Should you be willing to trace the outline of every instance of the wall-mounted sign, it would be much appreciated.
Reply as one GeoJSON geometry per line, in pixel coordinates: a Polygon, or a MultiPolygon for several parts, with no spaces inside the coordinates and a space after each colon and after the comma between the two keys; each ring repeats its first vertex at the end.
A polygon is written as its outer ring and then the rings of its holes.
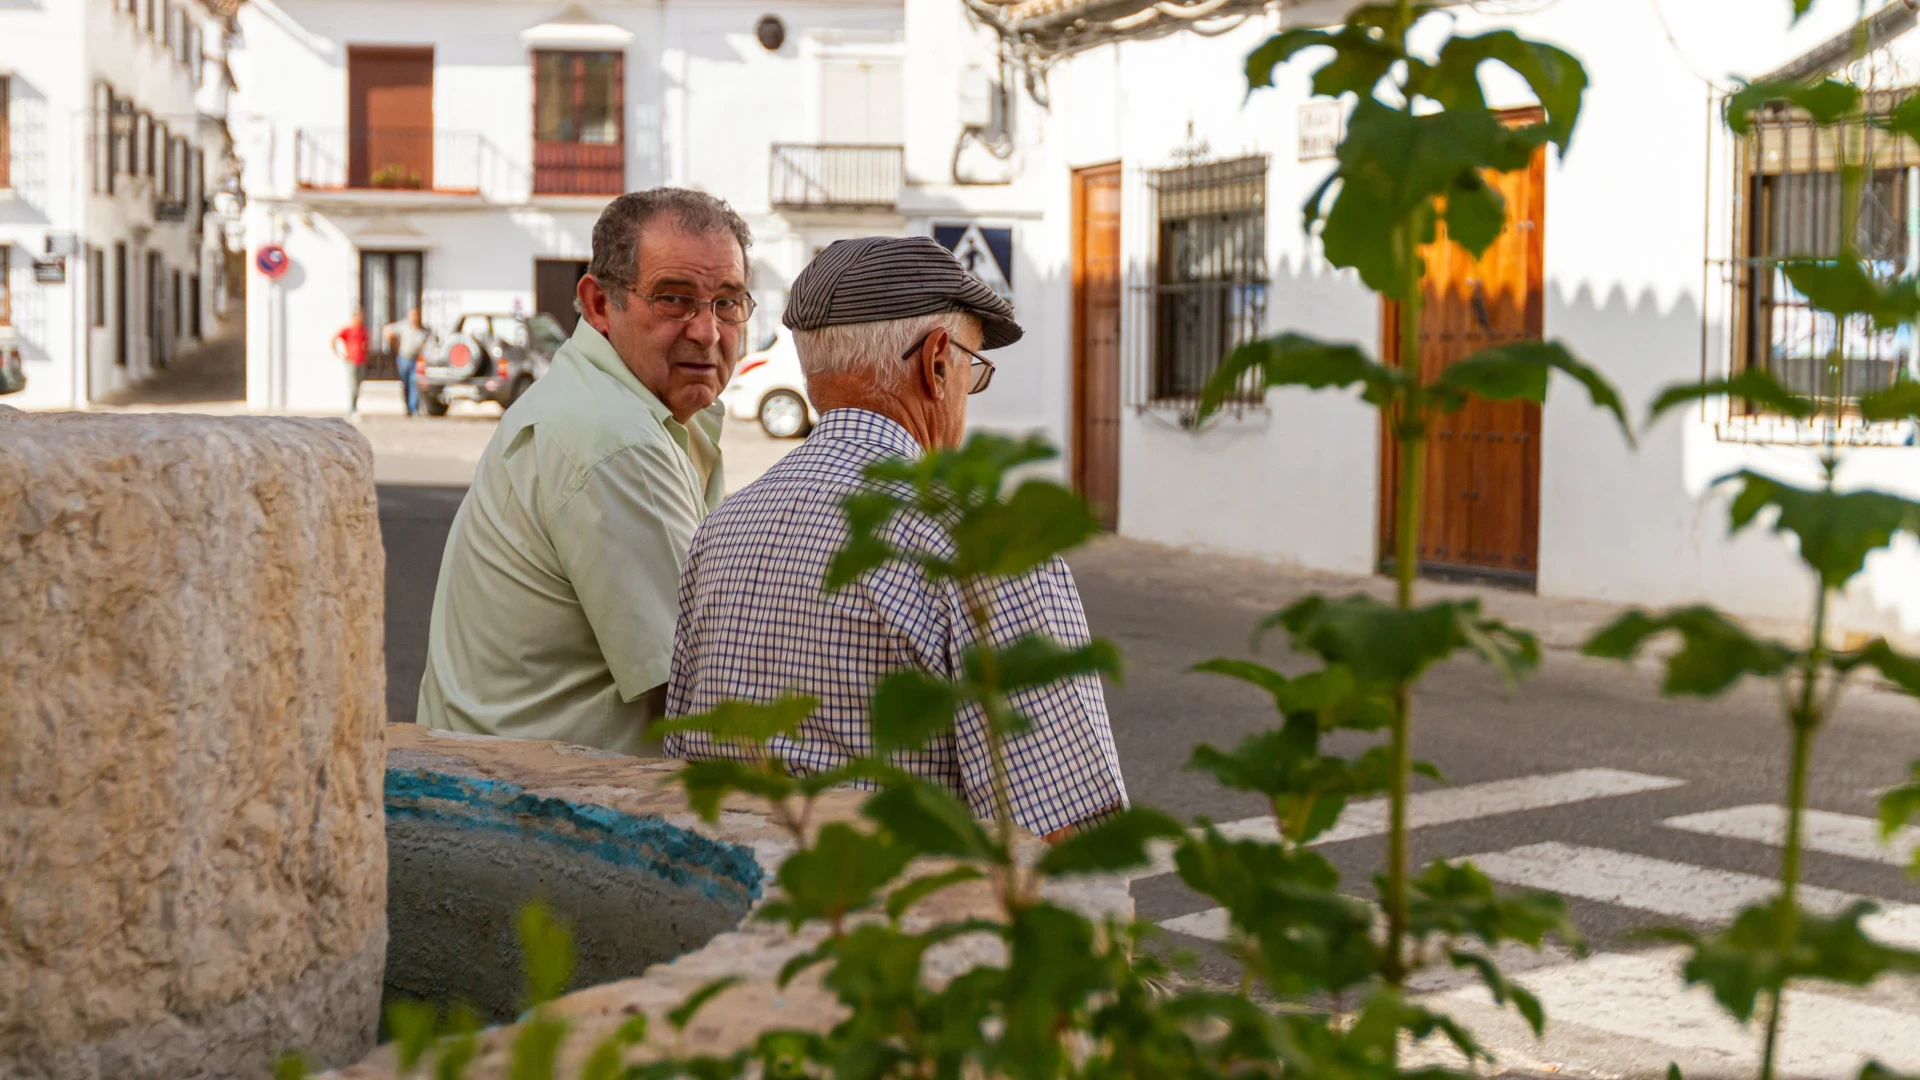
{"type": "Polygon", "coordinates": [[[1013,230],[1011,226],[982,226],[976,223],[935,223],[932,227],[933,238],[953,253],[966,268],[1009,304],[1013,303],[1012,272],[1012,242],[1013,230]]]}
{"type": "Polygon", "coordinates": [[[290,260],[283,248],[278,245],[265,245],[257,250],[254,261],[256,269],[269,280],[276,280],[285,274],[290,267],[290,260]]]}
{"type": "Polygon", "coordinates": [[[70,232],[54,232],[46,234],[46,254],[53,256],[75,256],[80,254],[80,246],[77,234],[70,232]]]}
{"type": "Polygon", "coordinates": [[[156,203],[154,209],[156,222],[185,222],[187,215],[187,204],[183,199],[174,201],[161,201],[156,203]]]}
{"type": "Polygon", "coordinates": [[[56,256],[47,258],[36,258],[33,265],[34,279],[37,284],[64,284],[66,280],[66,261],[64,257],[56,256]]]}
{"type": "Polygon", "coordinates": [[[1298,161],[1308,161],[1334,158],[1343,133],[1344,115],[1340,102],[1312,102],[1300,106],[1298,120],[1299,138],[1298,161]]]}

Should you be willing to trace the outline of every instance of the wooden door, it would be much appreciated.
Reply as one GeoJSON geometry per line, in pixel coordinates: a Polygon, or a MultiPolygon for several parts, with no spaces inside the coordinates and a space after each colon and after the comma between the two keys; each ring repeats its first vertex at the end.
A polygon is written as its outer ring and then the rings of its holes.
{"type": "Polygon", "coordinates": [[[1074,315],[1073,342],[1074,406],[1072,444],[1072,469],[1076,489],[1089,501],[1100,524],[1111,530],[1117,528],[1121,407],[1120,322],[1122,291],[1120,269],[1121,165],[1116,163],[1076,171],[1073,175],[1073,263],[1074,315]]]}
{"type": "Polygon", "coordinates": [[[578,281],[587,273],[589,263],[584,260],[552,259],[536,259],[535,264],[535,311],[550,314],[569,335],[574,331],[579,317],[575,307],[578,281]]]}
{"type": "MultiPolygon", "coordinates": [[[[1429,436],[1417,551],[1422,572],[1489,578],[1531,587],[1538,570],[1541,409],[1527,402],[1492,403],[1475,400],[1460,412],[1438,417],[1429,436]]],[[[1541,339],[1545,155],[1542,150],[1528,168],[1488,178],[1507,200],[1508,227],[1477,261],[1447,239],[1443,223],[1435,242],[1423,252],[1427,263],[1419,340],[1421,377],[1428,382],[1453,363],[1496,343],[1541,339]]],[[[1390,564],[1397,550],[1395,526],[1400,468],[1398,446],[1389,435],[1384,441],[1381,525],[1383,563],[1390,564]]],[[[1385,356],[1400,363],[1398,306],[1388,304],[1384,317],[1385,356]]]]}
{"type": "Polygon", "coordinates": [[[348,187],[432,188],[434,155],[433,118],[433,47],[393,47],[349,46],[348,53],[348,187]]]}

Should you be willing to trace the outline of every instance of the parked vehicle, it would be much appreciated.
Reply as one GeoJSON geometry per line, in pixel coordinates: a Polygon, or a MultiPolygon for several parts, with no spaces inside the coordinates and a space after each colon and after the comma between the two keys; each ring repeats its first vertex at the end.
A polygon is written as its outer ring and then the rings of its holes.
{"type": "Polygon", "coordinates": [[[416,382],[423,408],[430,416],[445,416],[453,400],[493,401],[507,408],[549,369],[553,356],[568,337],[557,321],[546,312],[532,315],[474,313],[461,316],[452,335],[430,342],[416,362],[416,382]]]}
{"type": "Polygon", "coordinates": [[[21,353],[18,347],[0,338],[0,395],[12,394],[23,390],[27,380],[23,369],[21,353]]]}
{"type": "Polygon", "coordinates": [[[769,347],[743,357],[721,398],[729,417],[738,421],[756,420],[769,436],[777,438],[797,438],[806,435],[818,420],[818,415],[806,396],[804,379],[790,331],[781,326],[769,347]]]}

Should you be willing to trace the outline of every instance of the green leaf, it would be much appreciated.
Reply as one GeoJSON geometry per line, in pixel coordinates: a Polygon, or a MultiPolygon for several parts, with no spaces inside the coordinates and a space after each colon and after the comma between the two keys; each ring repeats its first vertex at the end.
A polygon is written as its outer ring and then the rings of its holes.
{"type": "Polygon", "coordinates": [[[1275,697],[1276,701],[1291,683],[1289,677],[1278,671],[1255,662],[1229,658],[1216,658],[1196,665],[1192,671],[1224,675],[1255,686],[1275,697]]]}
{"type": "Polygon", "coordinates": [[[1184,841],[1174,855],[1182,882],[1227,909],[1233,926],[1248,937],[1250,948],[1243,954],[1255,973],[1276,994],[1291,996],[1323,991],[1335,993],[1369,980],[1374,970],[1371,906],[1338,892],[1339,875],[1330,862],[1314,851],[1246,840],[1232,841],[1210,826],[1202,836],[1184,841]]]}
{"type": "Polygon", "coordinates": [[[915,854],[1003,862],[1004,857],[979,821],[943,787],[904,774],[863,803],[862,815],[879,824],[915,854]]]}
{"type": "Polygon", "coordinates": [[[1663,391],[1650,407],[1647,423],[1651,425],[1659,416],[1676,407],[1701,400],[1723,397],[1743,399],[1760,405],[1770,411],[1797,419],[1808,419],[1820,410],[1816,403],[1789,390],[1762,368],[1748,368],[1728,379],[1676,384],[1663,391]]]}
{"type": "Polygon", "coordinates": [[[767,704],[740,700],[725,700],[708,712],[658,723],[651,726],[651,733],[661,735],[694,732],[708,733],[717,740],[738,745],[764,746],[776,736],[797,737],[802,722],[820,705],[818,698],[802,695],[787,695],[767,704]]]}
{"type": "Polygon", "coordinates": [[[1544,125],[1548,139],[1565,152],[1580,115],[1589,77],[1576,57],[1554,46],[1523,39],[1511,31],[1501,30],[1481,35],[1451,37],[1442,48],[1434,65],[1415,85],[1415,92],[1440,102],[1445,108],[1485,112],[1487,105],[1479,83],[1478,69],[1487,62],[1502,63],[1525,80],[1546,114],[1544,125]]]}
{"type": "MultiPolygon", "coordinates": [[[[1785,103],[1804,111],[1816,125],[1830,126],[1854,112],[1861,102],[1861,91],[1851,84],[1826,77],[1818,82],[1790,81],[1762,81],[1746,84],[1726,101],[1725,121],[1732,130],[1743,135],[1751,132],[1757,114],[1770,104],[1785,103]]],[[[1796,8],[1812,0],[1796,0],[1796,8]]]]}
{"type": "Polygon", "coordinates": [[[1920,317],[1920,292],[1912,278],[1904,278],[1882,284],[1858,259],[1819,259],[1784,262],[1781,267],[1791,284],[1817,309],[1839,315],[1866,315],[1881,329],[1892,329],[1920,317]]]}
{"type": "Polygon", "coordinates": [[[1920,658],[1900,653],[1882,638],[1874,638],[1858,649],[1833,654],[1828,661],[1841,673],[1850,673],[1861,667],[1871,667],[1879,671],[1884,678],[1898,686],[1910,695],[1920,697],[1920,658]]]}
{"type": "Polygon", "coordinates": [[[1448,238],[1476,258],[1480,257],[1500,235],[1506,225],[1506,203],[1504,197],[1479,174],[1462,173],[1445,195],[1443,216],[1447,227],[1448,238]]]}
{"type": "Polygon", "coordinates": [[[1920,140],[1920,104],[1912,97],[1906,97],[1879,125],[1887,130],[1920,140]]]}
{"type": "Polygon", "coordinates": [[[1335,53],[1314,75],[1311,86],[1314,94],[1332,97],[1351,92],[1365,98],[1370,96],[1375,85],[1389,74],[1393,64],[1403,55],[1396,42],[1372,35],[1365,21],[1356,20],[1334,32],[1304,29],[1290,29],[1274,35],[1251,53],[1246,61],[1246,72],[1250,90],[1272,86],[1272,70],[1307,49],[1325,46],[1335,53]]]}
{"type": "Polygon", "coordinates": [[[1405,610],[1364,594],[1333,600],[1314,594],[1263,620],[1262,629],[1278,625],[1288,629],[1294,648],[1320,655],[1328,664],[1347,667],[1362,684],[1397,685],[1413,681],[1433,663],[1461,649],[1471,648],[1510,675],[1538,666],[1539,648],[1531,636],[1481,616],[1478,600],[1443,602],[1405,610]]]}
{"type": "Polygon", "coordinates": [[[478,1054],[478,1041],[473,1032],[467,1032],[444,1042],[435,1060],[434,1073],[436,1080],[465,1080],[467,1067],[478,1054]]]}
{"type": "Polygon", "coordinates": [[[1054,846],[1044,854],[1035,867],[1042,874],[1051,876],[1112,872],[1146,865],[1151,861],[1148,846],[1154,839],[1177,839],[1185,836],[1185,829],[1178,821],[1159,811],[1137,806],[1128,808],[1054,846]]]}
{"type": "Polygon", "coordinates": [[[273,1080],[306,1080],[309,1074],[309,1070],[303,1055],[297,1052],[289,1052],[282,1055],[275,1063],[272,1070],[273,1080]]]}
{"type": "Polygon", "coordinates": [[[1561,342],[1516,342],[1486,348],[1447,367],[1433,383],[1441,392],[1443,405],[1462,406],[1466,392],[1492,401],[1525,400],[1542,403],[1546,400],[1549,372],[1557,370],[1575,379],[1585,387],[1593,404],[1613,414],[1630,444],[1634,444],[1634,434],[1617,390],[1595,370],[1577,359],[1561,342]]]}
{"type": "Polygon", "coordinates": [[[536,1010],[532,1018],[521,1023],[511,1048],[509,1076],[511,1080],[554,1080],[556,1057],[569,1026],[566,1021],[545,1016],[541,1011],[536,1010]]]}
{"type": "Polygon", "coordinates": [[[1759,995],[1775,993],[1793,979],[1814,979],[1854,986],[1865,986],[1887,973],[1920,973],[1920,953],[1889,947],[1871,940],[1859,927],[1860,920],[1878,910],[1875,904],[1862,900],[1830,918],[1788,908],[1778,898],[1744,909],[1727,930],[1705,937],[1684,930],[1666,929],[1655,932],[1658,937],[1687,944],[1693,951],[1682,971],[1689,984],[1706,984],[1723,1007],[1742,1023],[1752,1018],[1759,995]],[[1780,947],[1783,919],[1793,918],[1792,944],[1784,953],[1780,947]]]}
{"type": "Polygon", "coordinates": [[[883,488],[858,490],[842,498],[842,506],[848,525],[848,540],[832,560],[823,583],[823,590],[829,593],[838,592],[857,580],[864,574],[902,556],[881,534],[889,521],[906,504],[897,493],[883,488]]]}
{"type": "MultiPolygon", "coordinates": [[[[1920,381],[1901,381],[1885,390],[1866,395],[1859,399],[1858,404],[1862,418],[1869,422],[1882,422],[1902,420],[1920,420],[1920,381]]],[[[1920,100],[1918,96],[1910,101],[1920,100]]]]}
{"type": "Polygon", "coordinates": [[[1052,481],[1032,480],[1023,483],[1006,503],[987,507],[966,515],[949,531],[957,550],[953,568],[956,576],[1013,577],[1024,575],[1057,556],[1079,546],[1098,533],[1099,527],[1082,496],[1052,481]]]}
{"type": "Polygon", "coordinates": [[[1305,49],[1320,46],[1332,47],[1336,40],[1335,35],[1321,30],[1291,29],[1272,36],[1250,53],[1245,66],[1246,74],[1250,89],[1273,87],[1272,74],[1274,69],[1305,49]]]}
{"type": "Polygon", "coordinates": [[[704,820],[710,823],[716,821],[722,802],[728,793],[739,791],[773,802],[785,799],[797,788],[797,782],[783,773],[772,773],[745,762],[723,759],[687,762],[673,777],[673,781],[685,789],[690,808],[704,820]]]}
{"type": "Polygon", "coordinates": [[[386,1010],[387,1029],[398,1053],[399,1071],[404,1074],[414,1069],[434,1040],[439,1022],[439,1010],[432,1005],[420,1001],[394,1001],[386,1010]]]}
{"type": "Polygon", "coordinates": [[[722,993],[743,981],[743,976],[729,975],[712,981],[702,986],[667,1014],[668,1022],[678,1031],[684,1031],[701,1009],[722,993]]]}
{"type": "Polygon", "coordinates": [[[889,895],[885,906],[888,917],[896,922],[915,904],[929,896],[950,887],[983,878],[985,874],[974,866],[959,866],[942,873],[918,877],[895,889],[889,895]]]}
{"type": "Polygon", "coordinates": [[[1868,554],[1888,545],[1897,532],[1920,535],[1920,502],[1874,491],[1839,492],[1827,489],[1807,490],[1743,469],[1716,482],[1740,485],[1731,509],[1732,531],[1737,533],[1753,522],[1761,509],[1774,506],[1779,512],[1771,530],[1776,533],[1791,532],[1798,538],[1800,559],[1817,572],[1826,588],[1840,589],[1863,569],[1868,554]]]}
{"type": "Polygon", "coordinates": [[[1751,637],[1742,628],[1711,608],[1698,606],[1654,614],[1636,610],[1628,612],[1597,632],[1583,648],[1585,655],[1630,661],[1650,639],[1669,632],[1681,636],[1682,647],[1668,659],[1664,692],[1670,695],[1715,696],[1746,675],[1768,678],[1780,674],[1799,659],[1799,652],[1776,642],[1751,637]]]}
{"type": "Polygon", "coordinates": [[[1916,1075],[1898,1072],[1889,1068],[1875,1058],[1863,1066],[1857,1080],[1920,1080],[1916,1075]]]}
{"type": "Polygon", "coordinates": [[[1450,962],[1455,968],[1471,968],[1479,973],[1495,1004],[1502,1005],[1511,999],[1536,1036],[1544,1034],[1545,1012],[1537,997],[1523,987],[1510,981],[1499,969],[1491,958],[1482,954],[1458,950],[1448,950],[1447,955],[1450,962]]]}
{"type": "MultiPolygon", "coordinates": [[[[1067,649],[1047,634],[1029,634],[994,649],[997,689],[1004,695],[1032,687],[1045,687],[1079,675],[1102,674],[1117,680],[1121,673],[1120,653],[1110,642],[1097,639],[1077,648],[1067,649]]],[[[978,644],[966,649],[964,665],[967,677],[975,686],[982,686],[984,673],[978,644]]]]}
{"type": "Polygon", "coordinates": [[[572,976],[574,964],[574,948],[570,932],[554,916],[551,910],[543,901],[535,900],[523,905],[516,917],[517,935],[522,954],[528,1007],[538,1006],[559,996],[566,988],[572,976]]]}
{"type": "Polygon", "coordinates": [[[1550,933],[1584,955],[1586,941],[1573,924],[1563,898],[1547,893],[1497,894],[1489,878],[1469,862],[1437,861],[1426,866],[1411,882],[1408,928],[1417,938],[1441,934],[1450,939],[1473,938],[1492,948],[1506,942],[1517,942],[1538,951],[1550,933]]]}
{"type": "Polygon", "coordinates": [[[1235,392],[1245,372],[1261,370],[1266,388],[1294,386],[1317,390],[1332,387],[1363,386],[1362,398],[1375,405],[1389,404],[1410,380],[1405,373],[1372,360],[1356,345],[1328,342],[1292,332],[1275,337],[1237,346],[1211,376],[1203,393],[1197,417],[1202,419],[1212,414],[1226,397],[1235,392]]]}
{"type": "MultiPolygon", "coordinates": [[[[1911,782],[1892,788],[1882,795],[1878,805],[1882,839],[1889,840],[1899,833],[1910,819],[1920,815],[1920,760],[1916,760],[1910,767],[1911,782]]],[[[1909,871],[1920,876],[1920,847],[1916,847],[1909,871]]]]}
{"type": "Polygon", "coordinates": [[[1676,1063],[1670,1063],[1667,1073],[1667,1080],[1684,1080],[1682,1072],[1676,1063]]]}
{"type": "Polygon", "coordinates": [[[958,685],[913,669],[902,669],[886,676],[877,684],[871,699],[870,716],[874,753],[882,756],[924,748],[928,741],[951,732],[956,711],[965,700],[963,689],[958,685]]]}
{"type": "Polygon", "coordinates": [[[867,834],[842,821],[822,826],[813,844],[790,855],[782,864],[776,876],[784,897],[763,905],[759,916],[769,920],[785,920],[793,930],[806,922],[818,919],[837,924],[844,915],[873,905],[878,891],[898,876],[916,852],[889,834],[867,834]]]}
{"type": "Polygon", "coordinates": [[[1392,771],[1387,757],[1370,751],[1352,762],[1319,752],[1321,727],[1313,713],[1290,715],[1283,727],[1247,735],[1230,754],[1203,744],[1193,750],[1188,768],[1208,772],[1229,789],[1257,792],[1268,797],[1284,836],[1294,844],[1307,844],[1333,826],[1350,797],[1385,790],[1392,771]]]}

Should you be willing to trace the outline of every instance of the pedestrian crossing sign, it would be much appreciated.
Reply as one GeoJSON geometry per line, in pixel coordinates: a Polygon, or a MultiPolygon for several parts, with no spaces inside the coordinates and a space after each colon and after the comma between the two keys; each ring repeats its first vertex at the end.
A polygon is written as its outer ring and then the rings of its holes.
{"type": "Polygon", "coordinates": [[[932,230],[934,239],[949,250],[973,275],[987,285],[1003,300],[1013,303],[1012,274],[1012,226],[983,226],[977,223],[935,223],[932,230]]]}

